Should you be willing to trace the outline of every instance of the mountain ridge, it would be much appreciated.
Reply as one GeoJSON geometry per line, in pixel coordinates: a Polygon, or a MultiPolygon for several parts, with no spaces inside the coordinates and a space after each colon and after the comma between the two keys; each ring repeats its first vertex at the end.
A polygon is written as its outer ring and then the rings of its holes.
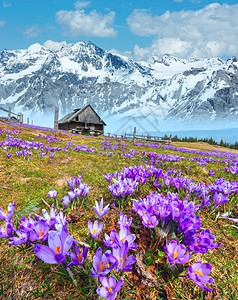
{"type": "Polygon", "coordinates": [[[161,58],[155,56],[146,61],[137,61],[112,51],[106,51],[91,42],[79,42],[74,44],[60,43],[48,41],[43,45],[33,44],[28,49],[10,50],[4,50],[0,55],[0,105],[6,107],[11,106],[16,112],[22,111],[28,116],[45,115],[53,112],[55,107],[59,107],[61,116],[76,108],[91,104],[97,112],[105,116],[121,115],[122,119],[131,115],[144,116],[149,111],[153,111],[159,119],[184,122],[193,120],[214,121],[236,121],[238,112],[238,63],[235,56],[225,61],[219,58],[201,59],[180,59],[166,54],[161,58]]]}

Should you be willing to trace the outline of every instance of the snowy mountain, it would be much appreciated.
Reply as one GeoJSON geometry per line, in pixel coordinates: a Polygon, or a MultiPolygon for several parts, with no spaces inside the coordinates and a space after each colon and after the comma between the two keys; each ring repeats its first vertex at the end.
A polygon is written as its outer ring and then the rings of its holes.
{"type": "Polygon", "coordinates": [[[146,61],[136,62],[129,58],[112,51],[105,51],[90,42],[79,42],[75,44],[59,43],[48,41],[43,45],[37,44],[31,45],[28,49],[11,51],[5,50],[0,54],[0,106],[8,108],[10,106],[14,112],[23,112],[25,116],[33,118],[37,116],[45,116],[53,112],[55,107],[59,107],[61,117],[76,108],[91,104],[97,112],[104,116],[116,116],[122,118],[134,116],[140,117],[156,113],[156,118],[171,120],[209,120],[236,120],[238,115],[238,63],[235,57],[225,61],[217,58],[207,59],[180,59],[167,55],[161,58],[153,57],[146,61]]]}

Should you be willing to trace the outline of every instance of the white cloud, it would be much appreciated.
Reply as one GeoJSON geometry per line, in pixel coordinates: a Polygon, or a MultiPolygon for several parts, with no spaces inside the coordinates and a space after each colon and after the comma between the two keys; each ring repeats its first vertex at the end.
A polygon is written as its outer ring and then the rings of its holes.
{"type": "Polygon", "coordinates": [[[4,27],[6,22],[7,21],[1,21],[0,19],[0,27],[4,27]]]}
{"type": "Polygon", "coordinates": [[[104,15],[94,10],[87,15],[84,10],[79,10],[71,11],[61,10],[56,13],[56,22],[62,27],[63,33],[66,36],[77,37],[81,35],[87,36],[102,37],[116,37],[116,31],[111,27],[114,21],[115,12],[109,12],[108,14],[104,15]]]}
{"type": "Polygon", "coordinates": [[[238,51],[238,41],[237,37],[238,19],[238,4],[232,5],[214,3],[206,6],[202,9],[195,11],[190,10],[186,11],[172,12],[167,11],[163,15],[157,16],[153,16],[149,10],[134,10],[132,14],[127,18],[127,22],[132,32],[137,35],[144,36],[155,36],[150,47],[144,48],[140,48],[137,44],[134,49],[135,56],[146,58],[149,54],[162,55],[167,53],[181,57],[205,57],[229,55],[236,55],[238,51]]]}
{"type": "Polygon", "coordinates": [[[74,4],[74,5],[77,10],[81,10],[80,9],[88,7],[91,3],[91,1],[76,1],[74,4]]]}
{"type": "Polygon", "coordinates": [[[40,31],[40,28],[38,26],[34,25],[30,27],[25,29],[23,33],[26,37],[26,38],[30,39],[35,38],[39,35],[40,31]]]}
{"type": "Polygon", "coordinates": [[[59,50],[63,47],[67,46],[67,43],[65,41],[61,42],[55,42],[51,40],[47,40],[43,45],[44,47],[54,51],[58,51],[59,50]]]}
{"type": "Polygon", "coordinates": [[[7,3],[6,1],[1,2],[3,3],[3,7],[6,8],[11,6],[11,3],[7,3]]]}

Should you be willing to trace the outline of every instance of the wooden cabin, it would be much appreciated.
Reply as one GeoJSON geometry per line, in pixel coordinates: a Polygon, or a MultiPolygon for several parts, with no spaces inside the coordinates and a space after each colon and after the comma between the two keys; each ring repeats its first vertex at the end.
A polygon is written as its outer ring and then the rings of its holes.
{"type": "Polygon", "coordinates": [[[74,111],[68,114],[62,118],[58,121],[58,127],[59,129],[68,131],[73,133],[84,134],[88,134],[99,135],[104,134],[104,126],[106,126],[105,122],[103,121],[90,105],[87,105],[87,106],[81,109],[74,109],[74,111]]]}

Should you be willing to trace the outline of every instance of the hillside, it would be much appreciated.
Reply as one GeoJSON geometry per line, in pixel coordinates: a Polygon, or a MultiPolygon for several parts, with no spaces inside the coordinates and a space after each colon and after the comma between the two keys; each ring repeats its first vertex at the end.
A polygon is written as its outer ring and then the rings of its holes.
{"type": "MultiPolygon", "coordinates": [[[[95,266],[94,256],[100,246],[103,252],[111,248],[107,244],[116,240],[118,244],[114,249],[124,249],[130,246],[127,258],[123,254],[110,272],[115,275],[118,282],[123,278],[123,286],[115,299],[234,299],[238,293],[237,254],[237,230],[238,152],[220,148],[216,148],[204,143],[160,145],[149,143],[142,143],[103,137],[80,136],[59,131],[56,135],[51,131],[38,127],[0,122],[0,188],[1,192],[0,205],[0,237],[7,233],[12,223],[19,231],[15,230],[12,237],[0,239],[0,299],[97,299],[97,280],[90,276],[90,269],[95,266]],[[44,262],[45,254],[39,258],[36,249],[48,246],[48,240],[41,237],[52,237],[63,231],[66,225],[68,232],[78,243],[79,252],[74,259],[79,265],[70,267],[77,284],[72,281],[62,258],[58,258],[60,250],[66,247],[65,236],[52,249],[57,252],[52,259],[59,259],[60,264],[44,262]],[[212,264],[210,275],[216,281],[204,284],[213,291],[205,291],[198,287],[196,279],[187,278],[188,266],[194,265],[197,261],[212,264]],[[104,226],[95,243],[88,229],[88,220],[104,222],[104,226]],[[110,210],[99,220],[93,207],[96,201],[100,202],[102,198],[110,210]],[[165,247],[176,238],[181,248],[176,248],[172,254],[165,251],[165,247]],[[67,223],[62,214],[58,217],[53,210],[48,218],[44,210],[49,211],[53,203],[58,213],[60,208],[67,217],[67,223]],[[190,259],[182,264],[177,258],[182,258],[181,249],[186,249],[186,257],[190,259]],[[129,234],[122,223],[129,223],[129,217],[133,218],[129,234]],[[53,189],[57,192],[56,201],[47,194],[53,189]],[[231,212],[230,219],[217,218],[226,212],[231,212]],[[89,248],[87,258],[82,249],[83,244],[89,248]],[[14,200],[15,210],[14,214],[8,207],[14,200]],[[83,190],[80,200],[75,201],[80,189],[83,190]],[[205,241],[202,237],[205,229],[209,230],[205,241]],[[120,212],[127,216],[127,220],[120,219],[120,212]],[[8,214],[8,220],[4,223],[3,214],[8,214]],[[13,241],[19,245],[9,245],[8,241],[13,241]],[[176,277],[180,271],[183,276],[176,277]],[[120,270],[124,265],[121,277],[120,270]],[[132,263],[132,268],[126,269],[132,263]]],[[[101,257],[96,273],[106,269],[101,257]]],[[[199,275],[204,269],[196,269],[195,274],[199,275]]],[[[68,264],[72,256],[67,255],[65,260],[68,264]]],[[[110,261],[107,266],[114,264],[110,261]]]]}

